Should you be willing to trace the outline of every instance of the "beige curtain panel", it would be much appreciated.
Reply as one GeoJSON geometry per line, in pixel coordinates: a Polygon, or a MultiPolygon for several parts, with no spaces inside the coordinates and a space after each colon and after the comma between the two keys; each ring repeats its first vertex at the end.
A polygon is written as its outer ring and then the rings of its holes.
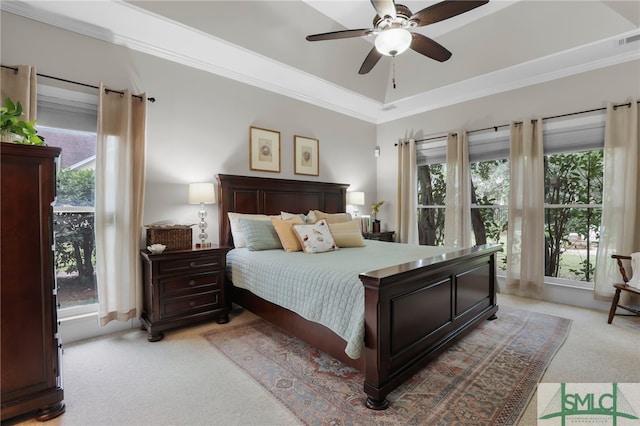
{"type": "MultiPolygon", "coordinates": [[[[628,255],[640,251],[640,150],[638,105],[636,99],[631,99],[628,105],[615,107],[613,103],[608,103],[605,127],[604,166],[602,212],[599,246],[596,258],[595,299],[611,300],[614,293],[613,283],[623,282],[616,263],[611,257],[612,254],[628,255]]],[[[628,292],[623,292],[621,303],[630,304],[628,292]]]]}
{"type": "Polygon", "coordinates": [[[419,244],[416,215],[417,209],[417,153],[415,139],[408,140],[399,140],[398,145],[398,163],[396,229],[396,234],[397,242],[412,244],[419,244]]]}
{"type": "Polygon", "coordinates": [[[510,123],[510,190],[508,224],[507,268],[505,293],[537,298],[542,298],[544,286],[544,273],[545,269],[544,258],[545,249],[544,238],[544,160],[542,130],[542,120],[526,120],[521,123],[510,123]]]}
{"type": "Polygon", "coordinates": [[[125,321],[140,317],[142,306],[142,282],[139,252],[141,245],[145,179],[146,111],[146,94],[142,94],[142,99],[134,98],[128,90],[121,94],[112,92],[106,93],[104,85],[100,85],[96,163],[95,218],[96,240],[96,273],[98,293],[100,325],[105,325],[113,320],[125,321]]]}
{"type": "Polygon", "coordinates": [[[444,234],[444,245],[455,247],[472,247],[471,200],[471,186],[467,132],[461,130],[456,133],[449,133],[447,138],[446,167],[445,221],[444,234]]]}
{"type": "Polygon", "coordinates": [[[23,115],[20,120],[27,121],[31,121],[36,119],[37,109],[36,105],[37,97],[37,73],[35,67],[27,65],[19,65],[14,67],[18,71],[8,68],[1,68],[0,79],[0,87],[1,103],[3,107],[8,96],[15,103],[20,102],[23,108],[23,115]]]}

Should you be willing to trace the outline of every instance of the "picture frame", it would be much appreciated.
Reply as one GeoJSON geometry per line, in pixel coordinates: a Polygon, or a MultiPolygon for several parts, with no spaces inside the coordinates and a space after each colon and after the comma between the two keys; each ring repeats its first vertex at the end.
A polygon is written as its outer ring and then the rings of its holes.
{"type": "Polygon", "coordinates": [[[281,167],[280,132],[262,128],[250,126],[250,170],[266,171],[280,173],[281,167]]]}
{"type": "Polygon", "coordinates": [[[295,135],[294,138],[294,174],[318,176],[319,174],[319,140],[303,136],[295,135]]]}

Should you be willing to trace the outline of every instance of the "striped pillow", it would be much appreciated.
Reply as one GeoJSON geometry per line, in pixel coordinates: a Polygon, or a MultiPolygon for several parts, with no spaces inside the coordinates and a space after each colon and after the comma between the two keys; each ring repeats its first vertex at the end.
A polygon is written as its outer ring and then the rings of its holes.
{"type": "Polygon", "coordinates": [[[360,227],[360,221],[357,219],[346,222],[336,223],[328,223],[329,229],[337,246],[342,248],[351,247],[362,247],[366,245],[360,227]]]}

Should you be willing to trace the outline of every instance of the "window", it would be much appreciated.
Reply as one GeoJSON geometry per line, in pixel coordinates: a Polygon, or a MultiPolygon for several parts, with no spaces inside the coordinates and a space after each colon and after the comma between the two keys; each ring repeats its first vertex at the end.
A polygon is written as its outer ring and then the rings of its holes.
{"type": "Polygon", "coordinates": [[[417,213],[418,221],[419,243],[423,245],[442,245],[444,241],[444,225],[445,209],[444,205],[446,185],[446,164],[440,163],[438,164],[423,164],[418,167],[418,211],[417,213]]]}
{"type": "MultiPolygon", "coordinates": [[[[501,244],[505,247],[507,235],[508,213],[509,179],[509,164],[507,159],[498,159],[474,162],[470,164],[470,168],[472,184],[471,203],[471,216],[473,231],[473,240],[475,244],[501,244]]],[[[506,249],[497,254],[497,263],[500,270],[506,270],[506,249]]]]}
{"type": "MultiPolygon", "coordinates": [[[[472,184],[472,212],[473,244],[506,243],[507,205],[509,186],[508,154],[509,136],[508,130],[488,134],[470,135],[469,140],[470,165],[472,184]]],[[[446,139],[439,139],[418,145],[418,227],[420,244],[431,245],[442,245],[444,240],[445,195],[446,191],[446,139]]],[[[498,264],[501,269],[506,269],[506,252],[498,253],[498,264]]]]}
{"type": "Polygon", "coordinates": [[[55,258],[59,308],[61,309],[82,305],[97,303],[97,297],[95,277],[95,253],[94,208],[96,134],[92,133],[44,127],[38,127],[39,134],[45,137],[46,143],[50,146],[58,146],[62,148],[57,181],[57,194],[54,212],[55,258]]]}
{"type": "Polygon", "coordinates": [[[38,133],[44,137],[47,145],[62,148],[58,166],[57,195],[54,210],[55,261],[58,292],[57,296],[60,318],[90,312],[97,311],[97,296],[95,276],[95,254],[94,209],[97,106],[97,96],[48,86],[38,85],[38,133]]]}
{"type": "MultiPolygon", "coordinates": [[[[544,124],[545,178],[545,275],[552,281],[560,282],[567,281],[592,287],[595,267],[595,253],[597,249],[601,216],[604,131],[604,115],[598,115],[544,124]]],[[[469,135],[470,168],[472,185],[472,215],[473,236],[476,244],[493,243],[507,244],[506,237],[508,221],[509,173],[509,134],[508,130],[469,135]]],[[[444,203],[446,188],[446,138],[418,145],[418,224],[420,244],[442,245],[444,237],[444,203]]],[[[499,269],[506,271],[506,249],[497,255],[499,269]]]]}
{"type": "Polygon", "coordinates": [[[599,229],[601,218],[601,211],[603,183],[603,149],[597,150],[565,153],[545,156],[545,241],[546,245],[545,276],[593,283],[595,268],[595,257],[598,245],[599,229]]]}

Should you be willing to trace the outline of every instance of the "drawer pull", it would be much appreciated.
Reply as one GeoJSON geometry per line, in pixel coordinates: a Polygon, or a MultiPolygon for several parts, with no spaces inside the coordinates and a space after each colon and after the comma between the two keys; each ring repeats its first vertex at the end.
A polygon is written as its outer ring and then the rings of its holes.
{"type": "Polygon", "coordinates": [[[195,306],[196,304],[196,302],[194,301],[190,301],[190,303],[189,303],[191,307],[195,306]]]}
{"type": "Polygon", "coordinates": [[[193,280],[190,280],[189,282],[189,286],[193,286],[197,283],[193,280]]]}
{"type": "Polygon", "coordinates": [[[192,267],[192,268],[197,266],[196,262],[195,261],[191,261],[190,263],[190,267],[192,267]]]}

